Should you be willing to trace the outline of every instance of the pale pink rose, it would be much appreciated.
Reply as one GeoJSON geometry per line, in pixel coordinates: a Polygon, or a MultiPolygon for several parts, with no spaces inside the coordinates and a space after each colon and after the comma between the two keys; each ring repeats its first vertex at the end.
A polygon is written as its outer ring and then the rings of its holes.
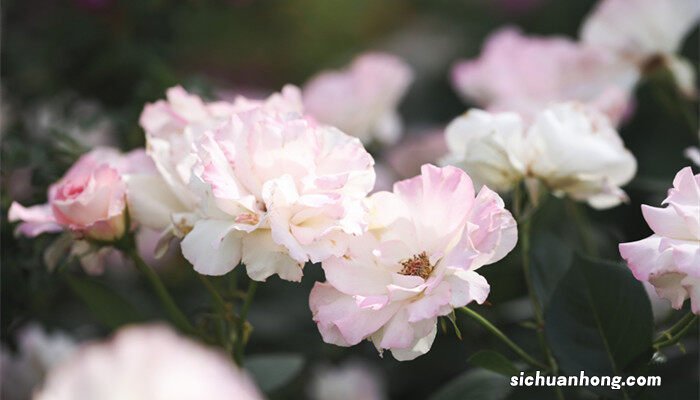
{"type": "Polygon", "coordinates": [[[347,236],[363,234],[366,224],[362,200],[374,185],[373,159],[365,150],[358,139],[350,137],[333,127],[317,125],[300,116],[260,107],[254,110],[233,115],[225,125],[202,136],[196,144],[199,165],[195,174],[207,188],[209,195],[200,211],[201,215],[182,242],[183,254],[200,274],[224,275],[242,261],[251,279],[264,280],[274,273],[287,280],[301,280],[303,264],[307,261],[319,262],[329,256],[342,254],[347,246],[347,236]]]}
{"type": "Polygon", "coordinates": [[[517,238],[517,224],[497,194],[485,187],[476,195],[469,176],[458,168],[424,165],[420,176],[396,183],[393,193],[379,192],[369,198],[372,220],[369,232],[353,240],[344,256],[328,258],[322,265],[328,282],[316,284],[310,295],[310,309],[325,342],[342,346],[352,346],[368,338],[380,352],[388,348],[397,360],[409,360],[428,352],[435,337],[437,318],[471,302],[484,303],[490,289],[488,281],[476,271],[481,267],[498,261],[514,248],[517,238]]]}
{"type": "Polygon", "coordinates": [[[198,96],[189,93],[179,86],[167,90],[167,98],[145,106],[140,119],[140,123],[146,133],[147,152],[157,166],[158,174],[150,174],[131,177],[128,183],[129,187],[128,199],[133,218],[149,228],[164,231],[165,240],[172,235],[181,237],[191,229],[198,216],[197,209],[205,196],[204,189],[192,184],[192,169],[198,161],[195,151],[195,143],[205,131],[217,128],[226,123],[233,114],[250,110],[260,107],[283,114],[300,114],[302,110],[301,95],[296,87],[289,85],[284,87],[281,93],[276,93],[264,100],[251,100],[238,95],[232,102],[220,101],[206,102],[198,96]]]}
{"type": "Polygon", "coordinates": [[[456,90],[467,100],[490,111],[506,111],[520,113],[527,121],[551,103],[574,100],[587,103],[605,113],[617,124],[628,109],[631,92],[638,76],[636,71],[619,62],[615,56],[597,48],[579,44],[565,37],[549,37],[525,36],[515,28],[504,28],[491,35],[478,59],[457,62],[452,71],[452,82],[456,90]]]}
{"type": "Polygon", "coordinates": [[[694,175],[690,167],[686,167],[677,173],[667,198],[662,202],[668,207],[660,208],[642,205],[642,213],[654,234],[639,241],[619,244],[619,251],[637,279],[643,282],[648,282],[654,286],[658,295],[669,300],[674,308],[679,309],[685,300],[690,298],[692,312],[700,315],[700,174],[694,175]]]}
{"type": "Polygon", "coordinates": [[[700,3],[696,0],[671,0],[667,1],[649,0],[601,0],[584,22],[580,34],[583,43],[615,53],[623,61],[628,63],[634,68],[642,70],[659,60],[670,69],[675,78],[680,89],[688,95],[694,95],[696,90],[694,66],[676,54],[685,38],[697,25],[700,20],[700,3]]]}
{"type": "Polygon", "coordinates": [[[180,336],[164,326],[138,326],[121,329],[110,341],[84,345],[70,358],[51,370],[42,389],[33,398],[37,400],[123,400],[192,400],[197,399],[222,400],[226,399],[255,400],[263,398],[247,376],[234,365],[226,356],[189,339],[180,336]]]}
{"type": "Polygon", "coordinates": [[[53,269],[59,260],[68,252],[79,259],[84,269],[91,274],[103,273],[108,258],[113,257],[114,250],[110,247],[100,247],[90,242],[94,240],[110,242],[121,238],[127,229],[125,216],[126,206],[126,181],[131,174],[155,174],[155,167],[142,149],[137,149],[125,154],[111,148],[96,148],[79,159],[60,180],[49,187],[47,204],[25,207],[16,202],[12,203],[8,213],[9,222],[21,221],[16,230],[18,234],[31,237],[44,233],[68,232],[58,238],[46,250],[44,257],[48,269],[53,269]]]}
{"type": "Polygon", "coordinates": [[[399,103],[406,92],[413,78],[412,70],[404,61],[392,55],[383,53],[365,53],[354,60],[350,66],[343,70],[322,72],[311,79],[303,88],[303,99],[306,112],[322,123],[334,126],[351,135],[357,137],[366,144],[374,140],[387,144],[395,143],[401,135],[402,123],[397,111],[399,103]]]}
{"type": "Polygon", "coordinates": [[[111,148],[98,148],[82,156],[59,181],[51,185],[48,191],[48,204],[26,208],[17,203],[11,205],[8,217],[10,221],[22,221],[17,230],[21,234],[32,237],[45,232],[71,231],[79,237],[87,237],[93,239],[106,241],[115,240],[122,236],[126,228],[124,219],[126,187],[124,176],[128,174],[153,169],[152,164],[141,149],[124,155],[111,148]]]}
{"type": "Polygon", "coordinates": [[[579,103],[555,103],[534,116],[534,122],[528,124],[516,113],[490,113],[479,110],[471,110],[450,123],[446,129],[446,138],[450,153],[442,162],[459,166],[469,173],[478,185],[484,184],[500,191],[508,191],[525,179],[538,181],[558,196],[568,196],[579,201],[585,201],[595,208],[607,208],[615,206],[627,198],[621,187],[632,179],[636,171],[636,159],[625,147],[616,130],[605,116],[594,109],[579,103]]]}

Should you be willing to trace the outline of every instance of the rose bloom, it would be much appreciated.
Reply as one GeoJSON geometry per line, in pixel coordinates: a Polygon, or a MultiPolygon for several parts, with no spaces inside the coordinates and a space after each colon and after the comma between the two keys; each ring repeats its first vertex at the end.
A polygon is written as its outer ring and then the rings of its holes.
{"type": "Polygon", "coordinates": [[[372,188],[375,180],[372,157],[367,153],[358,139],[349,136],[333,127],[318,125],[297,114],[276,112],[264,107],[233,115],[225,125],[202,136],[196,144],[196,153],[199,161],[195,174],[209,193],[199,218],[182,242],[183,254],[200,274],[224,275],[242,261],[251,279],[264,280],[274,273],[287,280],[296,281],[301,279],[303,266],[306,261],[319,262],[329,256],[343,254],[347,245],[347,235],[361,235],[367,226],[363,199],[372,188]]]}
{"type": "MultiPolygon", "coordinates": [[[[197,162],[197,158],[193,151],[195,142],[205,131],[224,125],[234,113],[262,107],[284,113],[291,112],[300,113],[302,108],[300,91],[292,86],[286,86],[281,93],[275,93],[264,101],[252,100],[240,96],[231,102],[220,101],[206,102],[198,96],[186,92],[182,87],[177,86],[169,89],[166,94],[167,98],[145,106],[140,118],[140,123],[146,134],[147,151],[157,168],[159,174],[144,174],[130,177],[129,181],[128,200],[132,217],[147,227],[164,232],[164,241],[174,236],[182,237],[191,229],[198,216],[197,210],[202,200],[206,196],[202,188],[192,184],[192,169],[197,162]]],[[[162,245],[158,252],[163,251],[162,245]]]]}
{"type": "Polygon", "coordinates": [[[334,126],[351,135],[357,137],[366,144],[374,140],[387,144],[395,143],[401,135],[402,124],[396,108],[413,80],[413,74],[409,66],[400,59],[392,55],[383,53],[365,53],[354,60],[350,66],[343,70],[322,72],[311,79],[303,88],[303,101],[306,112],[322,123],[334,126]]]}
{"type": "Polygon", "coordinates": [[[115,251],[109,246],[98,247],[92,241],[110,242],[121,238],[126,230],[126,180],[133,174],[155,174],[154,165],[141,148],[125,154],[111,148],[97,148],[82,156],[59,181],[50,186],[48,192],[48,203],[26,208],[16,202],[12,203],[8,213],[9,222],[21,221],[16,230],[18,234],[30,237],[34,237],[43,233],[68,232],[55,240],[47,249],[43,257],[48,269],[53,269],[66,252],[78,258],[85,271],[91,274],[99,274],[103,272],[106,261],[115,251]]]}
{"type": "Polygon", "coordinates": [[[50,371],[44,386],[35,396],[35,400],[123,400],[183,400],[206,399],[212,400],[225,399],[256,400],[262,398],[248,378],[223,355],[198,343],[179,336],[164,326],[141,326],[121,329],[110,341],[82,346],[73,356],[50,371]]]}
{"type": "Polygon", "coordinates": [[[446,137],[450,154],[442,161],[462,167],[480,184],[485,184],[499,191],[507,191],[524,179],[535,178],[559,196],[567,196],[579,201],[585,201],[595,208],[608,208],[619,204],[627,197],[620,187],[632,179],[636,171],[636,159],[625,147],[617,132],[604,115],[579,103],[561,103],[550,106],[535,116],[534,122],[529,125],[516,113],[490,113],[479,110],[472,110],[450,123],[446,129],[446,137]]]}
{"type": "Polygon", "coordinates": [[[582,45],[564,37],[549,37],[525,36],[515,28],[503,28],[489,37],[479,58],[456,63],[452,70],[452,83],[456,90],[466,99],[490,111],[506,111],[517,112],[527,120],[532,120],[536,114],[554,102],[574,100],[584,102],[606,114],[617,125],[629,107],[631,92],[638,78],[638,72],[619,62],[614,55],[595,47],[582,45]]]}
{"type": "Polygon", "coordinates": [[[388,348],[397,360],[411,360],[429,351],[437,332],[437,318],[471,302],[484,303],[490,289],[488,282],[477,271],[480,267],[498,261],[514,248],[517,238],[517,224],[499,196],[484,186],[476,196],[469,176],[462,170],[452,167],[440,168],[425,164],[421,175],[395,184],[393,193],[380,191],[367,199],[373,216],[369,232],[353,241],[344,255],[327,259],[322,265],[328,282],[316,284],[311,292],[309,302],[313,317],[325,342],[342,346],[354,345],[365,339],[370,340],[380,352],[388,348]]]}
{"type": "Polygon", "coordinates": [[[50,186],[48,192],[48,203],[27,208],[15,202],[11,205],[8,217],[10,221],[22,221],[17,230],[20,234],[33,237],[45,232],[56,232],[67,230],[75,234],[77,238],[86,238],[103,241],[111,241],[119,238],[125,233],[125,220],[124,215],[126,203],[125,195],[126,191],[125,176],[129,174],[152,170],[152,165],[141,149],[123,155],[113,148],[97,148],[82,156],[59,181],[50,186]]]}
{"type": "Polygon", "coordinates": [[[639,241],[619,244],[619,251],[637,279],[643,282],[647,282],[654,286],[658,295],[669,300],[674,308],[680,309],[684,301],[690,297],[692,313],[700,314],[700,174],[694,175],[690,167],[686,167],[677,173],[667,197],[663,202],[668,207],[660,208],[642,205],[642,213],[654,234],[639,241]]]}
{"type": "Polygon", "coordinates": [[[0,378],[3,383],[0,392],[3,399],[8,400],[24,400],[31,397],[31,393],[41,385],[47,372],[73,354],[77,346],[73,338],[62,332],[47,333],[40,325],[31,324],[22,328],[17,334],[17,352],[13,354],[6,347],[0,347],[0,378]]]}
{"type": "Polygon", "coordinates": [[[700,18],[700,3],[696,0],[675,0],[669,1],[647,0],[602,0],[587,17],[582,26],[580,36],[583,43],[613,52],[623,61],[629,63],[631,67],[643,70],[659,61],[670,69],[674,76],[680,89],[690,96],[695,93],[695,75],[694,68],[690,62],[676,55],[684,39],[697,25],[700,18]]]}

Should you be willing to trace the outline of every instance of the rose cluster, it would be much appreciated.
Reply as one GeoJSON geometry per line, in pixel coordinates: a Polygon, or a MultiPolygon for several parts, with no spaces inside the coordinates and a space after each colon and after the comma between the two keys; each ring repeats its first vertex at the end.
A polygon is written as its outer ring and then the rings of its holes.
{"type": "MultiPolygon", "coordinates": [[[[396,184],[394,193],[380,192],[368,197],[375,184],[374,160],[359,140],[305,112],[299,88],[289,86],[262,101],[240,97],[231,102],[208,102],[177,87],[168,90],[166,99],[146,106],[140,120],[146,134],[146,150],[120,157],[114,150],[98,149],[86,154],[49,193],[49,205],[27,208],[13,204],[11,218],[23,220],[18,232],[31,235],[61,229],[91,245],[116,243],[132,229],[149,228],[161,231],[160,252],[176,239],[185,258],[203,275],[223,275],[242,263],[251,279],[262,281],[273,275],[289,281],[300,281],[305,263],[321,263],[329,280],[312,290],[310,302],[317,324],[327,342],[348,346],[368,338],[380,349],[391,349],[398,359],[408,359],[427,352],[435,336],[437,318],[473,301],[484,302],[490,286],[475,270],[500,259],[513,248],[517,239],[516,224],[500,197],[485,186],[477,194],[469,176],[457,168],[425,165],[420,176],[396,184]]],[[[358,63],[384,61],[387,68],[396,67],[394,58],[374,55],[358,63]]]]}

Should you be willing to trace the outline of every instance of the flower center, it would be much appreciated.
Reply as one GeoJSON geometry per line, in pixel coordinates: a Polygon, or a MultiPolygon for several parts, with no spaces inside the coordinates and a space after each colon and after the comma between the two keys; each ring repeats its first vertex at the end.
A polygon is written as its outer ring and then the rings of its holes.
{"type": "Polygon", "coordinates": [[[193,228],[186,218],[182,218],[177,222],[175,222],[175,227],[183,237],[187,235],[188,233],[192,231],[193,228]]]}
{"type": "Polygon", "coordinates": [[[251,213],[243,213],[239,215],[235,218],[235,222],[244,224],[255,225],[259,223],[259,217],[257,214],[251,213]]]}
{"type": "Polygon", "coordinates": [[[430,263],[429,257],[425,251],[421,253],[416,255],[411,258],[400,262],[403,267],[399,273],[403,275],[418,276],[424,279],[427,279],[433,270],[434,268],[430,263]]]}

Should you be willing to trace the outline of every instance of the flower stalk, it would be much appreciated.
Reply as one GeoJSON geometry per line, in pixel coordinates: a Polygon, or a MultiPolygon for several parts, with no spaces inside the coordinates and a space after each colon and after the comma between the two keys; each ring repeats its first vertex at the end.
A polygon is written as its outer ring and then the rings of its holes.
{"type": "Polygon", "coordinates": [[[698,323],[698,316],[689,311],[688,313],[677,322],[670,328],[662,333],[659,338],[656,339],[653,344],[654,349],[658,351],[662,348],[672,346],[679,342],[682,337],[694,326],[698,323]]]}
{"type": "Polygon", "coordinates": [[[526,352],[509,338],[501,331],[485,318],[475,311],[467,307],[462,307],[457,309],[464,314],[469,316],[485,328],[504,343],[524,361],[536,368],[546,371],[550,370],[550,368],[544,364],[538,361],[526,352]]]}
{"type": "MultiPolygon", "coordinates": [[[[519,224],[521,255],[524,276],[529,298],[532,305],[535,319],[537,337],[544,356],[549,367],[548,368],[554,376],[558,374],[558,366],[546,341],[544,333],[544,317],[541,305],[536,295],[532,279],[530,253],[530,240],[532,217],[536,210],[535,206],[527,218],[521,218],[519,224]]],[[[564,398],[561,388],[556,388],[557,398],[560,399],[564,398]]]]}
{"type": "Polygon", "coordinates": [[[584,251],[591,256],[597,257],[598,255],[594,239],[591,234],[591,227],[590,223],[581,207],[571,199],[567,199],[566,204],[566,208],[573,220],[577,229],[579,237],[582,242],[584,251]]]}
{"type": "Polygon", "coordinates": [[[195,328],[193,327],[188,319],[175,302],[160,278],[150,266],[143,260],[134,246],[130,246],[125,252],[133,262],[136,267],[148,280],[170,318],[177,328],[186,333],[191,334],[196,332],[195,328]]]}
{"type": "Polygon", "coordinates": [[[239,315],[238,322],[236,326],[236,340],[234,348],[234,360],[239,366],[243,366],[243,360],[245,348],[247,341],[249,332],[247,332],[248,323],[247,320],[248,313],[257,288],[257,281],[251,280],[249,284],[247,293],[239,315]]]}

